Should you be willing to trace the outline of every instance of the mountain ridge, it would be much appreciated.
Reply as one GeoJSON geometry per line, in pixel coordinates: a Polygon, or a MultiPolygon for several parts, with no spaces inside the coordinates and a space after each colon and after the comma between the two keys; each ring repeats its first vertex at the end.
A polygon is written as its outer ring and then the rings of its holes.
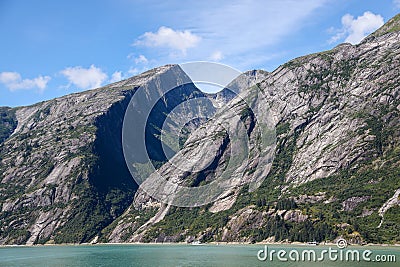
{"type": "MultiPolygon", "coordinates": [[[[263,173],[266,159],[260,154],[254,154],[243,176],[249,179],[258,175],[264,179],[260,187],[249,191],[246,185],[235,186],[229,194],[211,205],[195,208],[181,208],[169,206],[151,198],[137,187],[126,168],[119,135],[125,110],[135,90],[148,88],[154,80],[173,87],[176,81],[163,75],[168,72],[179,81],[187,79],[177,65],[167,65],[101,88],[65,96],[26,107],[13,108],[15,119],[8,109],[4,109],[1,124],[5,138],[0,144],[0,199],[2,206],[0,216],[0,244],[74,243],[91,242],[94,238],[104,242],[163,242],[194,241],[250,242],[287,240],[292,241],[333,240],[341,235],[354,243],[398,243],[399,208],[400,170],[399,162],[400,124],[399,76],[400,58],[399,33],[396,29],[399,15],[357,45],[343,44],[331,50],[296,58],[282,65],[270,73],[261,73],[262,79],[253,81],[268,99],[269,111],[276,122],[277,147],[276,155],[268,174],[263,173]]],[[[204,174],[199,182],[212,181],[214,173],[219,173],[230,156],[227,150],[232,144],[223,136],[217,136],[226,143],[217,159],[218,164],[204,174]]],[[[257,140],[256,118],[237,104],[235,110],[241,114],[251,140],[257,140]]],[[[195,97],[201,95],[192,84],[173,94],[170,98],[195,97]]],[[[173,108],[166,100],[160,107],[166,113],[173,108]]],[[[197,181],[195,176],[187,176],[183,182],[197,181]]],[[[159,93],[148,91],[149,97],[157,97],[159,93]]],[[[212,136],[212,129],[199,135],[212,136]]],[[[224,101],[234,101],[234,96],[224,101]]],[[[160,132],[154,127],[155,136],[160,132]]],[[[194,139],[188,139],[187,147],[194,139]]],[[[196,153],[195,148],[187,153],[196,153]]]]}

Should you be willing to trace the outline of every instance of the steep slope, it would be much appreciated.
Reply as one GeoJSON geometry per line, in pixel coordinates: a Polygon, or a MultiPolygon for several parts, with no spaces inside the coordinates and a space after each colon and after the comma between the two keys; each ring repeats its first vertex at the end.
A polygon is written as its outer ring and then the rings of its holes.
{"type": "MultiPolygon", "coordinates": [[[[56,242],[84,242],[89,240],[121,214],[130,204],[137,187],[126,166],[122,151],[121,135],[123,118],[130,99],[137,89],[146,90],[148,84],[168,84],[172,87],[179,81],[190,81],[178,66],[171,65],[152,70],[135,77],[98,89],[71,95],[44,102],[31,106],[5,110],[2,114],[2,127],[6,139],[1,145],[1,183],[0,244],[10,244],[56,242]],[[13,126],[17,120],[18,127],[13,126]]],[[[188,84],[164,100],[160,107],[168,112],[168,103],[183,97],[183,92],[201,94],[192,84],[188,84]]],[[[157,126],[155,118],[149,121],[157,126]]],[[[158,96],[156,91],[147,94],[158,96]]]]}
{"type": "MultiPolygon", "coordinates": [[[[214,211],[227,209],[233,204],[240,189],[245,183],[257,180],[253,177],[258,177],[268,172],[268,165],[272,164],[268,160],[273,152],[273,147],[262,152],[257,150],[260,146],[259,142],[262,137],[255,123],[256,118],[251,110],[259,110],[259,120],[266,114],[267,102],[264,107],[257,106],[258,102],[253,99],[257,94],[256,90],[248,90],[248,86],[253,86],[268,74],[263,71],[251,71],[238,76],[226,89],[214,95],[207,95],[215,105],[215,99],[219,108],[211,120],[202,122],[199,128],[192,129],[188,138],[181,149],[179,158],[172,158],[171,161],[161,166],[157,172],[168,180],[173,180],[179,185],[191,187],[209,186],[196,196],[194,192],[182,191],[191,197],[178,205],[196,206],[213,201],[213,191],[220,195],[221,201],[214,205],[214,211]],[[241,120],[244,126],[241,131],[250,137],[250,148],[244,148],[234,141],[227,131],[232,125],[236,125],[241,120]],[[258,159],[256,164],[265,165],[256,173],[254,161],[249,167],[245,150],[254,155],[265,154],[265,160],[258,159]],[[218,175],[224,172],[228,178],[224,189],[211,185],[218,175]],[[229,162],[233,158],[238,162],[235,166],[229,162]],[[248,172],[243,178],[243,172],[248,172]],[[252,99],[246,103],[245,99],[252,99]],[[253,169],[250,173],[247,168],[253,169]],[[227,168],[232,168],[227,172],[227,168]],[[227,200],[224,196],[229,196],[227,200]],[[219,105],[225,103],[228,105],[219,105]]],[[[146,232],[152,225],[162,220],[169,211],[171,206],[154,199],[141,189],[135,195],[134,201],[128,210],[101,233],[102,241],[125,242],[147,241],[146,232]]],[[[163,191],[166,184],[159,184],[155,176],[155,180],[147,179],[147,190],[163,191]]],[[[175,236],[168,241],[178,241],[175,236]]],[[[266,125],[267,120],[265,118],[262,125],[266,125]]],[[[273,128],[272,123],[268,125],[273,128]]]]}
{"type": "MultiPolygon", "coordinates": [[[[166,207],[140,194],[135,196],[154,204],[145,207],[134,205],[108,229],[102,233],[109,236],[105,240],[113,242],[130,241],[162,242],[200,239],[204,241],[237,241],[252,242],[264,240],[284,240],[311,241],[332,240],[341,235],[355,242],[399,242],[398,190],[400,186],[399,152],[400,130],[399,103],[400,36],[396,25],[397,17],[358,45],[343,44],[329,51],[306,56],[288,62],[267,76],[258,84],[270,106],[269,110],[277,124],[277,145],[276,156],[270,172],[261,187],[250,193],[247,187],[232,192],[215,204],[197,208],[182,208],[166,207]],[[140,228],[141,213],[151,217],[156,211],[159,206],[157,215],[140,228]]],[[[218,173],[228,155],[229,145],[219,155],[219,163],[203,179],[218,173]]],[[[246,174],[263,168],[259,155],[253,155],[246,174]]],[[[219,138],[218,129],[207,128],[204,134],[188,140],[207,140],[212,133],[219,138]]],[[[191,154],[198,153],[195,146],[191,154]]],[[[232,113],[241,111],[232,108],[232,113]]],[[[168,166],[163,170],[168,173],[168,166]]]]}

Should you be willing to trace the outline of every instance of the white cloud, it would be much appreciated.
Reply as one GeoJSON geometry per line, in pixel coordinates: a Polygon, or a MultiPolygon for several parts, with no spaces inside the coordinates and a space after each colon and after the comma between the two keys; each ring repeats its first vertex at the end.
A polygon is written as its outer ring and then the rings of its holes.
{"type": "Polygon", "coordinates": [[[138,40],[133,45],[142,45],[150,47],[166,47],[171,49],[180,51],[181,53],[185,55],[188,48],[194,47],[198,44],[201,39],[200,37],[192,33],[188,30],[178,31],[180,30],[174,30],[167,27],[161,26],[156,33],[151,32],[147,32],[140,36],[138,40]]]}
{"type": "Polygon", "coordinates": [[[342,24],[342,28],[338,30],[336,34],[331,38],[329,42],[332,43],[336,42],[342,39],[346,39],[343,41],[355,44],[357,44],[369,34],[373,32],[384,24],[384,21],[382,16],[378,14],[374,14],[369,11],[363,13],[363,15],[356,18],[349,14],[344,15],[341,20],[342,24]]]}
{"type": "Polygon", "coordinates": [[[135,75],[139,73],[139,69],[132,67],[127,71],[127,74],[131,75],[135,75]]]}
{"type": "Polygon", "coordinates": [[[136,59],[135,57],[135,63],[137,64],[142,64],[140,63],[145,64],[149,63],[148,62],[148,59],[143,55],[139,55],[136,59]]]}
{"type": "Polygon", "coordinates": [[[0,82],[4,84],[10,91],[13,91],[21,89],[29,89],[38,88],[40,92],[43,92],[51,78],[50,76],[39,76],[33,79],[22,79],[21,75],[19,73],[15,72],[1,72],[0,75],[0,82]]]}
{"type": "Polygon", "coordinates": [[[223,59],[223,55],[221,51],[216,51],[212,53],[210,57],[210,60],[215,61],[219,61],[223,59]]]}
{"type": "Polygon", "coordinates": [[[122,72],[120,71],[115,71],[112,75],[112,76],[109,82],[112,83],[117,82],[122,80],[122,72]]]}
{"type": "Polygon", "coordinates": [[[19,73],[15,72],[3,72],[1,73],[0,74],[0,82],[2,82],[4,84],[10,84],[19,83],[17,82],[21,80],[21,75],[19,73]]]}
{"type": "Polygon", "coordinates": [[[129,59],[135,62],[135,64],[148,64],[149,62],[149,60],[143,55],[142,54],[136,57],[136,54],[134,53],[130,53],[129,55],[128,53],[127,59],[129,59]]]}
{"type": "Polygon", "coordinates": [[[69,80],[69,82],[75,85],[81,89],[86,89],[100,87],[104,81],[106,81],[108,77],[106,73],[104,73],[101,69],[92,65],[88,68],[83,68],[80,66],[72,67],[68,67],[60,72],[69,80]]]}
{"type": "MultiPolygon", "coordinates": [[[[154,5],[154,13],[162,12],[163,16],[171,18],[169,22],[172,29],[191,29],[201,41],[195,42],[184,58],[172,53],[166,56],[159,54],[149,54],[156,61],[157,65],[175,62],[180,64],[179,60],[191,61],[211,59],[211,54],[215,51],[223,51],[223,57],[221,61],[241,69],[253,68],[266,63],[266,57],[278,52],[270,50],[277,50],[282,51],[282,46],[291,34],[300,32],[303,27],[314,23],[314,16],[319,16],[317,10],[333,0],[309,0],[305,1],[287,0],[226,0],[214,1],[210,0],[198,1],[192,1],[190,5],[182,5],[182,1],[170,0],[167,8],[163,5],[154,5]]],[[[151,37],[160,35],[156,32],[143,35],[135,44],[143,44],[146,40],[150,46],[156,46],[157,42],[151,37]]],[[[181,51],[177,47],[175,50],[181,51]]]]}
{"type": "Polygon", "coordinates": [[[400,0],[393,0],[393,4],[397,7],[395,8],[400,8],[400,0]]]}

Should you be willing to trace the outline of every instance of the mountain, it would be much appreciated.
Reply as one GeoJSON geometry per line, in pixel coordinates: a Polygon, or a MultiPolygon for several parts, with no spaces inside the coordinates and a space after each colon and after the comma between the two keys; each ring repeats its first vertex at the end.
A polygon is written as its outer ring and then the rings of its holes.
{"type": "Polygon", "coordinates": [[[399,14],[357,45],[342,44],[331,50],[293,59],[270,73],[254,70],[245,73],[235,81],[237,94],[225,90],[215,95],[207,95],[199,91],[177,64],[160,67],[123,81],[90,91],[74,94],[26,107],[0,108],[0,244],[77,243],[94,241],[115,242],[241,241],[248,242],[289,240],[301,242],[331,240],[343,236],[353,243],[399,243],[400,221],[400,43],[399,14]],[[122,136],[124,115],[133,96],[141,89],[145,97],[133,110],[134,118],[141,119],[140,113],[163,94],[161,87],[174,88],[159,101],[148,119],[146,143],[150,158],[159,173],[182,184],[195,188],[212,184],[218,175],[228,169],[230,160],[237,159],[227,181],[228,191],[219,195],[217,201],[203,206],[193,197],[192,207],[177,207],[152,198],[133,179],[124,158],[122,136]],[[167,117],[183,100],[199,100],[207,110],[205,117],[213,116],[225,123],[242,123],[248,139],[248,160],[239,153],[241,148],[227,133],[225,124],[211,120],[189,121],[194,110],[187,106],[180,116],[167,117]],[[187,172],[173,167],[163,149],[164,145],[173,157],[178,149],[183,157],[175,162],[184,169],[193,169],[200,164],[208,167],[199,172],[187,172]],[[263,125],[275,125],[276,138],[266,147],[259,147],[263,125]],[[205,152],[211,156],[195,162],[185,161],[205,152]],[[178,135],[183,138],[178,145],[169,141],[169,137],[178,135]],[[163,123],[169,124],[165,133],[161,130],[163,123]],[[184,133],[175,125],[185,124],[184,133]]]}
{"type": "MultiPolygon", "coordinates": [[[[176,66],[165,66],[144,73],[133,78],[98,89],[71,95],[40,103],[32,106],[10,109],[2,109],[2,133],[10,135],[1,145],[1,197],[2,209],[0,218],[1,224],[1,243],[42,243],[51,240],[55,242],[82,242],[91,238],[120,215],[130,204],[137,187],[126,165],[122,151],[121,133],[124,114],[131,97],[139,87],[144,88],[150,84],[164,84],[174,86],[176,81],[169,80],[171,76],[178,80],[188,80],[187,76],[176,66]]],[[[178,99],[191,94],[203,94],[191,84],[174,91],[169,99],[178,99]]],[[[161,112],[168,112],[170,108],[166,103],[159,106],[161,112]]],[[[150,96],[157,96],[158,91],[146,92],[150,96]]]]}

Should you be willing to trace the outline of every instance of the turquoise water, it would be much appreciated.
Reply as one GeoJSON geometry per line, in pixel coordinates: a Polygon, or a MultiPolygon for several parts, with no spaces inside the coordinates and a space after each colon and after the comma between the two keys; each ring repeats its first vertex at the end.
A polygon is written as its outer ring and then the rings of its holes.
{"type": "MultiPolygon", "coordinates": [[[[349,247],[349,249],[358,249],[361,251],[368,249],[373,252],[371,259],[376,255],[395,255],[397,263],[355,262],[348,262],[332,261],[326,260],[322,262],[295,262],[291,261],[283,262],[278,261],[275,257],[273,261],[259,261],[257,258],[257,252],[265,247],[262,245],[234,245],[230,246],[226,245],[204,245],[200,246],[180,245],[104,245],[86,246],[80,245],[78,246],[48,246],[26,247],[6,247],[0,248],[0,266],[77,266],[81,267],[86,266],[167,266],[230,266],[341,266],[380,266],[384,267],[399,266],[400,256],[400,248],[386,247],[349,247]]],[[[322,250],[328,248],[323,246],[314,247],[302,246],[289,246],[269,245],[268,250],[274,249],[277,250],[283,249],[288,252],[294,249],[301,251],[305,249],[315,249],[317,254],[322,250]]]]}

